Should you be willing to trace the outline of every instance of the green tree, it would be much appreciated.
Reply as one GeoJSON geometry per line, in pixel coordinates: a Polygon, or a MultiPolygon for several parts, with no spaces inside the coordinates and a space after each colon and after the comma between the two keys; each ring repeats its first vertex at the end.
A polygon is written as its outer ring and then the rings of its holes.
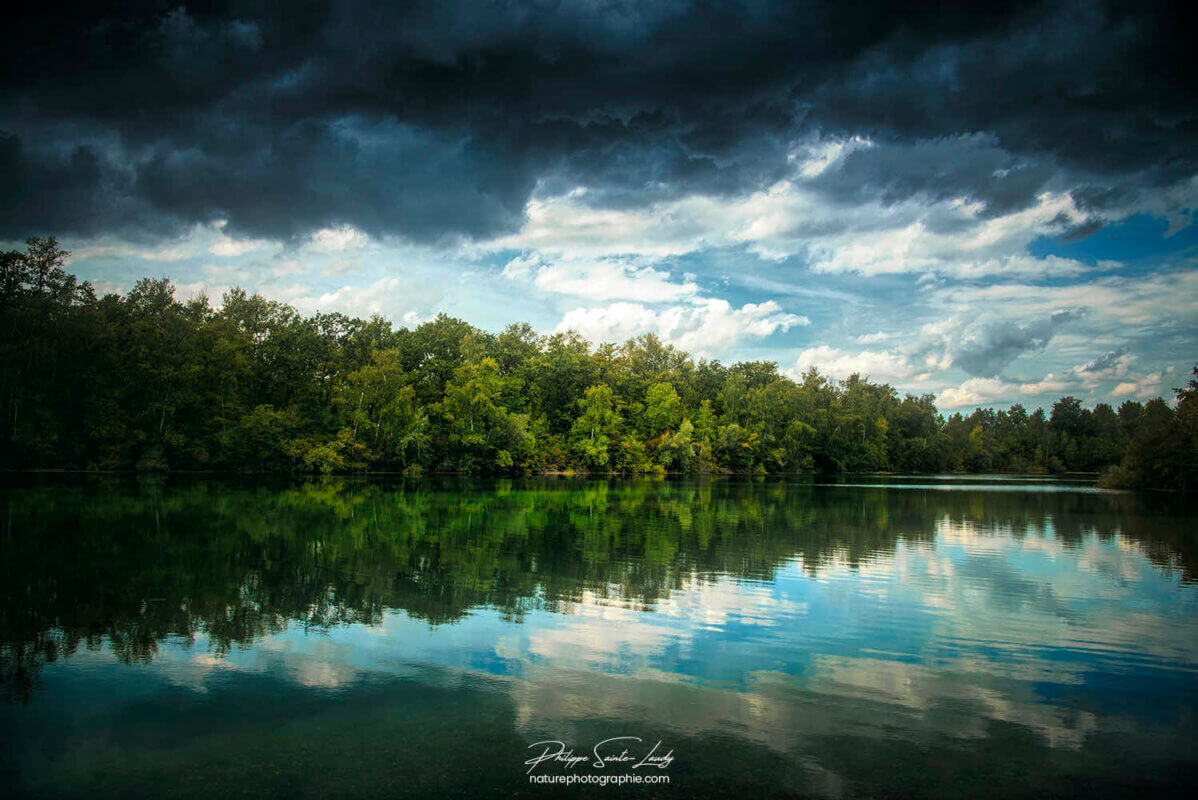
{"type": "Polygon", "coordinates": [[[689,419],[684,419],[676,432],[669,436],[667,440],[660,448],[660,461],[664,467],[684,472],[693,472],[697,464],[697,457],[694,441],[694,426],[689,419]]]}
{"type": "Polygon", "coordinates": [[[612,448],[620,438],[620,430],[623,420],[615,409],[615,399],[611,388],[605,384],[598,384],[587,389],[578,403],[581,412],[571,427],[571,447],[583,466],[595,469],[607,468],[612,462],[612,448]]]}
{"type": "Polygon", "coordinates": [[[366,459],[368,463],[394,466],[402,469],[419,462],[427,452],[430,435],[428,417],[416,404],[415,390],[409,386],[400,362],[401,355],[397,347],[372,352],[370,363],[348,375],[344,384],[337,392],[335,400],[344,410],[347,425],[356,441],[363,442],[367,448],[366,459]]]}
{"type": "Polygon", "coordinates": [[[455,370],[453,378],[447,385],[444,403],[445,416],[449,422],[449,441],[460,466],[473,471],[512,467],[526,458],[533,445],[527,426],[527,416],[510,414],[499,404],[504,384],[497,361],[487,356],[476,363],[468,363],[455,370]]]}
{"type": "Polygon", "coordinates": [[[683,413],[682,403],[673,385],[667,382],[660,382],[651,385],[646,393],[645,406],[642,418],[644,431],[651,437],[677,429],[683,413]]]}

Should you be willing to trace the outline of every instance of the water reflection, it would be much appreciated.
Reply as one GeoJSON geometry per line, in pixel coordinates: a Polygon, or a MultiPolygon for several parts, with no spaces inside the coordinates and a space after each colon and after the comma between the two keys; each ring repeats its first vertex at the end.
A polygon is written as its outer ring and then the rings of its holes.
{"type": "MultiPolygon", "coordinates": [[[[410,683],[429,691],[502,697],[482,736],[526,744],[544,737],[582,739],[606,723],[657,730],[687,740],[692,758],[706,748],[746,748],[745,765],[777,760],[769,787],[819,794],[908,791],[952,794],[960,759],[1005,747],[1010,758],[1036,760],[1028,781],[1072,770],[1086,780],[1110,770],[1104,747],[1156,764],[1157,778],[1193,768],[1198,659],[1192,518],[1170,498],[1066,492],[929,491],[911,488],[822,486],[775,481],[636,482],[624,481],[330,481],[279,487],[202,480],[140,485],[121,482],[19,487],[4,492],[1,626],[4,692],[35,711],[46,698],[85,691],[97,715],[126,708],[130,697],[145,696],[165,716],[177,691],[204,710],[229,693],[266,691],[345,698],[410,683]],[[864,752],[921,766],[908,773],[857,762],[864,752]],[[942,763],[928,748],[956,754],[942,763]]],[[[507,754],[484,775],[516,773],[507,754]]],[[[12,718],[35,728],[30,714],[12,718]]]]}

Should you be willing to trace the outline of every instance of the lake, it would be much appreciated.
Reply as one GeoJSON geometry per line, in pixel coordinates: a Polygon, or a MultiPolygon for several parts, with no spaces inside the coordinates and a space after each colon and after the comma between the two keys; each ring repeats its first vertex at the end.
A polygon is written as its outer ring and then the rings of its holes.
{"type": "Polygon", "coordinates": [[[0,492],[0,738],[0,787],[21,796],[511,796],[860,797],[1165,796],[1185,792],[1198,776],[1198,558],[1192,497],[1102,492],[1087,481],[1003,476],[851,476],[842,480],[350,479],[299,481],[199,478],[139,479],[9,475],[0,492]]]}

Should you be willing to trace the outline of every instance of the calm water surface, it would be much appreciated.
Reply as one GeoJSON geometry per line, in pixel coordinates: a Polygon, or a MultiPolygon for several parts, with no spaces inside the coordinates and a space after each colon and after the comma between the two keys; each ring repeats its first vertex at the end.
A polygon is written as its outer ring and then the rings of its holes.
{"type": "Polygon", "coordinates": [[[1195,513],[1186,498],[1098,492],[1085,480],[897,476],[822,483],[770,480],[663,481],[533,480],[322,481],[294,484],[197,479],[8,478],[0,499],[0,793],[50,796],[529,796],[1098,797],[1182,795],[1198,776],[1198,593],[1195,513]],[[529,782],[531,776],[668,775],[668,785],[551,785],[529,782]],[[585,760],[529,763],[557,747],[585,760]],[[595,753],[632,758],[595,767],[595,753]],[[657,760],[632,768],[658,744],[657,760]]]}

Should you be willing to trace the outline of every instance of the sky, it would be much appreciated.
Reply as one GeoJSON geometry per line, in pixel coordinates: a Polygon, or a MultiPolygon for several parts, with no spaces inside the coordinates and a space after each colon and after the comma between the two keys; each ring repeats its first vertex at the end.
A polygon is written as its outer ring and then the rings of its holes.
{"type": "Polygon", "coordinates": [[[561,1],[190,3],[173,2],[33,6],[7,19],[0,40],[0,247],[19,248],[26,237],[53,235],[72,253],[68,267],[102,292],[126,292],[139,277],[170,277],[181,299],[241,286],[309,312],[379,313],[407,328],[445,312],[492,331],[523,320],[545,333],[571,329],[598,343],[653,333],[701,358],[771,360],[792,377],[813,366],[837,378],[856,372],[914,394],[933,393],[941,409],[1047,404],[1068,393],[1089,404],[1172,396],[1198,361],[1198,81],[1184,5],[1147,2],[909,3],[561,1]]]}

